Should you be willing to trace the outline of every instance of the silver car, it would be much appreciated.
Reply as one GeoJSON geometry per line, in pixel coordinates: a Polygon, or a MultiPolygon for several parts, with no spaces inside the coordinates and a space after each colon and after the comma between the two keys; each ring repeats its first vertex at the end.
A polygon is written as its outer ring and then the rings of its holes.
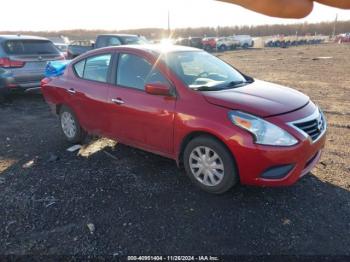
{"type": "Polygon", "coordinates": [[[22,90],[36,89],[40,86],[40,82],[44,77],[45,68],[48,61],[61,60],[65,58],[62,55],[52,42],[45,38],[31,36],[11,35],[0,35],[0,95],[5,95],[15,90],[22,90]]]}

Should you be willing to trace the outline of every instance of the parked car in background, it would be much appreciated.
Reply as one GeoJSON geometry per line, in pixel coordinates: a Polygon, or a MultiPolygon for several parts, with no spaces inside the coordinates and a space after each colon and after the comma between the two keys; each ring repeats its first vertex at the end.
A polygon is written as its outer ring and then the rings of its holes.
{"type": "Polygon", "coordinates": [[[52,42],[45,38],[32,36],[12,35],[0,35],[0,92],[3,96],[8,94],[12,91],[19,90],[39,89],[40,85],[40,81],[44,76],[45,68],[48,61],[63,60],[64,58],[60,51],[56,48],[52,42]]]}
{"type": "Polygon", "coordinates": [[[103,35],[98,35],[95,42],[94,48],[100,48],[110,46],[128,45],[141,44],[147,44],[148,42],[146,38],[141,36],[128,34],[105,34],[103,35]]]}
{"type": "Polygon", "coordinates": [[[217,38],[215,37],[206,37],[202,39],[202,43],[203,49],[210,52],[211,51],[216,50],[217,46],[217,38]]]}
{"type": "Polygon", "coordinates": [[[68,45],[67,54],[67,58],[69,59],[73,59],[84,53],[93,49],[93,42],[89,40],[76,40],[78,41],[73,41],[68,45]]]}
{"type": "Polygon", "coordinates": [[[219,37],[216,42],[217,50],[221,51],[232,50],[236,48],[240,45],[240,42],[236,40],[231,37],[219,37]]]}
{"type": "Polygon", "coordinates": [[[68,57],[68,44],[60,43],[54,43],[54,44],[59,51],[60,51],[62,55],[66,58],[68,57]]]}
{"type": "Polygon", "coordinates": [[[201,49],[203,48],[202,40],[204,40],[200,37],[189,37],[187,38],[180,38],[175,41],[175,44],[178,45],[193,47],[201,49]]]}
{"type": "Polygon", "coordinates": [[[97,36],[94,44],[90,41],[76,41],[69,45],[68,50],[68,59],[72,59],[88,51],[109,46],[129,45],[140,44],[144,44],[148,43],[147,39],[141,36],[128,34],[103,34],[97,36]]]}
{"type": "Polygon", "coordinates": [[[233,39],[239,42],[239,46],[243,48],[247,48],[252,47],[254,46],[254,42],[252,37],[249,35],[235,35],[234,34],[233,39]]]}
{"type": "Polygon", "coordinates": [[[335,42],[338,43],[350,43],[350,33],[343,33],[345,34],[341,34],[337,36],[336,37],[335,42]]]}
{"type": "Polygon", "coordinates": [[[300,178],[309,173],[319,160],[326,140],[326,120],[320,109],[305,95],[295,90],[283,86],[254,79],[241,73],[218,58],[204,51],[188,47],[169,45],[165,50],[163,45],[145,45],[143,46],[124,46],[104,48],[88,52],[70,63],[63,74],[42,80],[42,91],[46,100],[54,112],[59,115],[60,125],[63,134],[69,142],[76,143],[82,141],[87,133],[109,137],[123,143],[173,159],[185,167],[186,172],[193,182],[207,192],[223,193],[239,182],[243,184],[263,186],[285,186],[293,184],[300,178]]]}

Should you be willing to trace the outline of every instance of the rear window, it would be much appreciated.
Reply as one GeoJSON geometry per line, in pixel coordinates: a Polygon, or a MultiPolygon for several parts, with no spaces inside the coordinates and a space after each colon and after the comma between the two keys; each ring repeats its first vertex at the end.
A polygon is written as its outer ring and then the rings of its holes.
{"type": "Polygon", "coordinates": [[[12,55],[32,55],[59,54],[59,53],[58,49],[54,46],[52,42],[48,41],[38,40],[9,40],[4,43],[4,48],[7,54],[12,55]]]}

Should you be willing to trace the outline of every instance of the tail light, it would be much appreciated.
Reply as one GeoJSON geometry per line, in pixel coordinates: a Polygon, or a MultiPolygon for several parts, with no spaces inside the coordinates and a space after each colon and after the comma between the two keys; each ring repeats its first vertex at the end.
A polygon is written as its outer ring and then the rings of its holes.
{"type": "Polygon", "coordinates": [[[52,79],[48,77],[45,78],[40,81],[40,86],[42,87],[50,82],[52,79]]]}
{"type": "Polygon", "coordinates": [[[24,66],[25,64],[25,62],[24,61],[12,60],[8,58],[4,57],[6,58],[0,58],[0,67],[5,68],[20,68],[24,66]]]}

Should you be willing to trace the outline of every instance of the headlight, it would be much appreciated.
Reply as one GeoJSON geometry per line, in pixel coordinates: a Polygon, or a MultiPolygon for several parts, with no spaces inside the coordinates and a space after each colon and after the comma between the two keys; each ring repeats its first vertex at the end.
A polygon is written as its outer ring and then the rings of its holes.
{"type": "Polygon", "coordinates": [[[250,132],[255,138],[255,143],[264,145],[281,146],[291,146],[297,144],[298,142],[294,137],[284,130],[275,125],[264,120],[258,117],[245,113],[238,111],[229,111],[229,117],[232,123],[250,132]]]}

